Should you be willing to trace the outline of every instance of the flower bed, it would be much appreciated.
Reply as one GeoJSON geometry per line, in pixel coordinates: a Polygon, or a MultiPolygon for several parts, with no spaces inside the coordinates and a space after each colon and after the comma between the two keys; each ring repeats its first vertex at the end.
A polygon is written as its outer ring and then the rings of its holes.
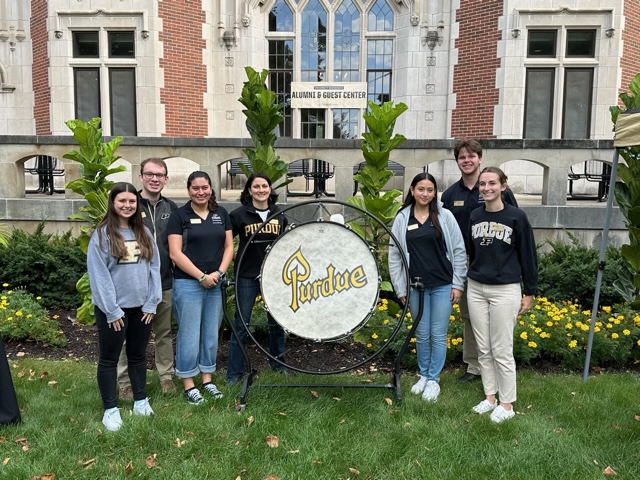
{"type": "MultiPolygon", "coordinates": [[[[537,297],[529,314],[518,316],[514,337],[514,352],[517,363],[528,364],[535,360],[548,360],[568,369],[583,368],[591,321],[591,311],[582,309],[580,305],[571,301],[551,302],[543,297],[537,297]]],[[[595,323],[591,365],[620,367],[632,363],[640,363],[640,314],[624,304],[611,307],[605,306],[599,311],[595,323]]],[[[354,335],[355,340],[372,349],[377,349],[386,339],[399,320],[401,309],[393,300],[382,299],[378,304],[376,310],[366,326],[354,335]]],[[[458,305],[453,305],[447,339],[447,360],[452,361],[461,357],[463,340],[463,323],[460,318],[458,305]]],[[[415,338],[412,338],[410,347],[404,361],[410,365],[415,365],[415,338]]],[[[391,350],[399,351],[406,337],[401,332],[390,344],[391,350]]],[[[405,319],[406,331],[410,331],[413,320],[408,313],[405,319]]]]}

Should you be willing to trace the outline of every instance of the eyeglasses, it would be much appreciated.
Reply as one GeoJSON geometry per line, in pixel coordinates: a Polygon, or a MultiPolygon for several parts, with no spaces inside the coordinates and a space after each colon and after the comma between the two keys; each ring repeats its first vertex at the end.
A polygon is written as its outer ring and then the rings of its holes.
{"type": "Polygon", "coordinates": [[[168,176],[165,174],[161,173],[143,172],[142,175],[145,179],[151,179],[154,177],[158,179],[158,180],[162,180],[166,178],[168,176]]]}

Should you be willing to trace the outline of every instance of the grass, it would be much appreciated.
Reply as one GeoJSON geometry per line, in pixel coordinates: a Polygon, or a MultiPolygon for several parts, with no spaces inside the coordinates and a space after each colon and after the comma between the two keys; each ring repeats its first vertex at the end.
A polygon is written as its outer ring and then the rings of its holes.
{"type": "MultiPolygon", "coordinates": [[[[149,392],[156,415],[151,418],[131,417],[131,403],[122,404],[123,428],[118,432],[105,432],[101,422],[102,410],[95,378],[95,364],[70,360],[57,362],[23,358],[10,361],[23,417],[22,425],[0,428],[0,478],[27,479],[54,472],[56,479],[74,478],[225,479],[486,479],[603,479],[603,470],[610,465],[620,479],[640,479],[640,422],[633,417],[640,413],[640,376],[636,373],[601,374],[590,378],[586,386],[578,375],[545,375],[527,370],[518,372],[519,399],[516,405],[517,417],[501,425],[493,425],[487,416],[478,416],[469,409],[483,398],[480,382],[460,386],[455,380],[460,371],[444,371],[441,381],[442,391],[437,404],[428,404],[408,392],[415,378],[403,376],[404,401],[399,406],[390,390],[350,388],[251,388],[246,411],[234,411],[240,387],[227,387],[221,378],[217,378],[226,396],[203,406],[189,406],[180,395],[161,396],[156,374],[149,374],[149,392]],[[265,440],[268,435],[278,436],[280,446],[270,449],[265,440]]],[[[364,378],[345,375],[326,377],[295,376],[286,380],[303,383],[319,382],[354,383],[364,378]]],[[[280,375],[264,372],[256,384],[282,382],[280,375]]],[[[376,383],[387,382],[388,376],[372,377],[376,383]]]]}

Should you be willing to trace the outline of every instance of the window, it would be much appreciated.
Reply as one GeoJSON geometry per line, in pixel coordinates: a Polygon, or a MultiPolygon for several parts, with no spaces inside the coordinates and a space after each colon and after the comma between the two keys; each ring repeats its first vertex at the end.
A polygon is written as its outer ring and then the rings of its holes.
{"type": "Polygon", "coordinates": [[[120,135],[133,136],[137,134],[136,89],[134,32],[130,31],[77,31],[73,32],[74,78],[75,117],[86,121],[95,117],[101,117],[104,125],[109,125],[110,135],[120,135]]]}
{"type": "Polygon", "coordinates": [[[526,79],[524,121],[524,138],[559,138],[590,139],[592,109],[593,83],[595,63],[595,30],[567,29],[560,28],[556,30],[530,30],[528,34],[526,79]]]}
{"type": "MultiPolygon", "coordinates": [[[[358,82],[366,86],[368,99],[380,104],[391,99],[395,17],[392,0],[311,0],[305,1],[277,0],[269,12],[267,37],[269,52],[269,85],[284,106],[285,123],[280,126],[279,135],[303,138],[358,138],[363,123],[361,119],[365,103],[325,103],[322,108],[314,108],[314,104],[300,104],[291,109],[291,82],[332,82],[339,83],[358,82]],[[328,44],[333,46],[327,51],[328,44]]],[[[296,86],[296,88],[313,90],[316,85],[306,87],[296,86]]],[[[341,86],[330,85],[326,88],[339,90],[341,86]]],[[[361,85],[347,87],[353,90],[361,85]]]]}

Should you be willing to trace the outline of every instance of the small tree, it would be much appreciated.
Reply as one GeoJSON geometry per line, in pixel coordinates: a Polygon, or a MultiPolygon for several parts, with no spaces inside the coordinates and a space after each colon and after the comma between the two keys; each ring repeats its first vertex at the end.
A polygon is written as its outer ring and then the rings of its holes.
{"type": "MultiPolygon", "coordinates": [[[[640,175],[640,145],[619,149],[619,155],[625,160],[626,164],[618,164],[618,175],[620,180],[615,183],[615,198],[626,221],[625,223],[629,231],[630,244],[624,244],[621,248],[621,253],[625,260],[628,267],[628,272],[621,272],[620,278],[615,284],[617,288],[634,309],[640,310],[640,175]]],[[[640,108],[640,74],[637,74],[629,85],[630,93],[622,92],[619,96],[627,111],[640,108]]],[[[619,115],[623,110],[618,105],[610,107],[612,120],[615,126],[619,115]]]]}
{"type": "Polygon", "coordinates": [[[267,88],[265,83],[269,72],[265,69],[260,73],[256,72],[252,67],[248,66],[244,68],[248,79],[243,85],[242,95],[239,100],[245,108],[243,112],[246,117],[246,125],[254,145],[255,149],[243,149],[250,163],[250,170],[244,163],[239,166],[248,177],[252,172],[260,172],[266,174],[277,188],[287,185],[291,180],[286,180],[288,165],[276,154],[273,146],[277,138],[274,131],[284,119],[282,113],[283,105],[276,102],[276,94],[267,88]],[[284,176],[285,180],[279,184],[275,183],[284,176]]]}
{"type": "MultiPolygon", "coordinates": [[[[70,120],[65,123],[73,133],[74,138],[80,146],[79,150],[68,151],[63,157],[75,161],[81,164],[80,170],[81,178],[68,182],[65,187],[84,197],[89,205],[80,207],[80,212],[70,216],[69,219],[85,221],[89,224],[81,227],[80,245],[84,253],[86,254],[91,233],[106,214],[108,207],[108,194],[115,183],[107,179],[109,175],[126,170],[124,166],[112,167],[113,163],[121,157],[115,155],[115,151],[122,141],[124,137],[118,136],[106,143],[102,142],[102,130],[99,126],[101,122],[101,118],[94,118],[87,122],[80,120],[70,120]]],[[[91,324],[95,322],[88,275],[86,271],[75,286],[82,297],[83,303],[77,311],[77,320],[82,323],[91,324]]]]}

